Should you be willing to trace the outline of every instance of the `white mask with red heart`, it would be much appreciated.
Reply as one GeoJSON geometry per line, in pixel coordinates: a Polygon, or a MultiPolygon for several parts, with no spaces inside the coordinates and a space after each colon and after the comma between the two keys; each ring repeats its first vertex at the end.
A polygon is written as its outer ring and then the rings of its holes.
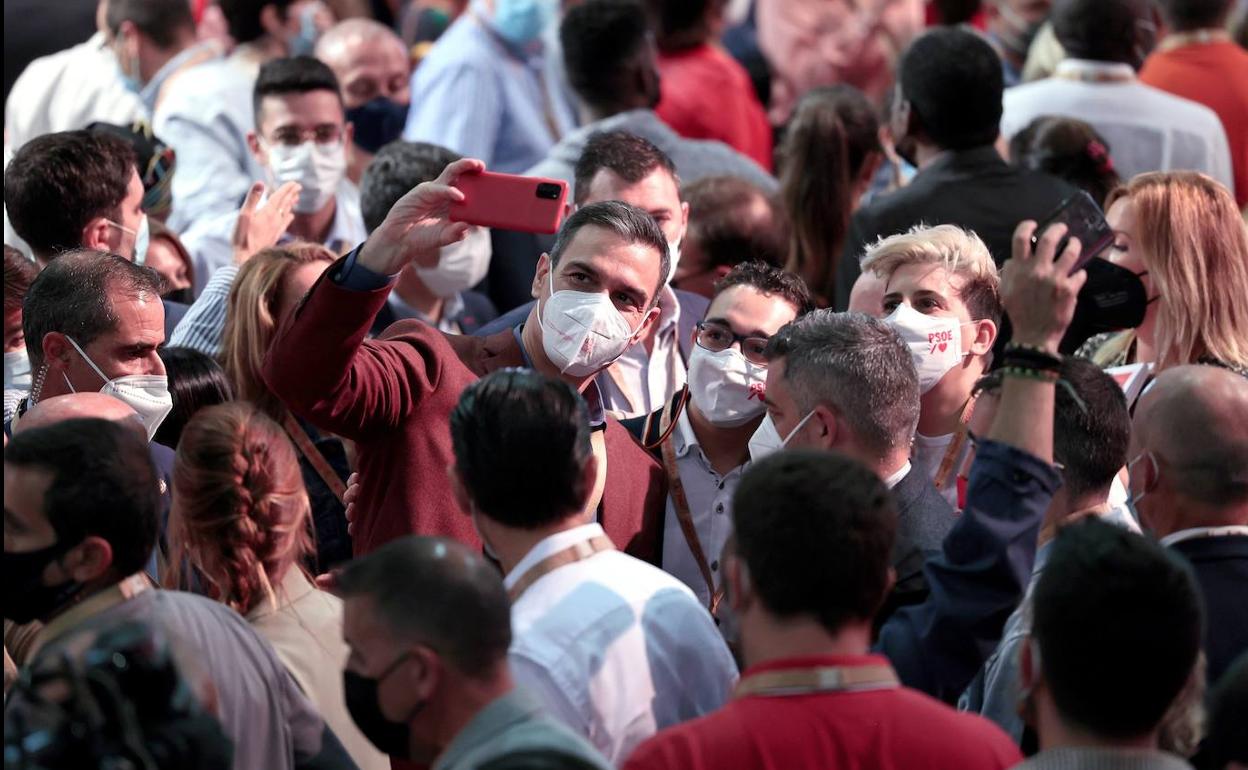
{"type": "Polygon", "coordinates": [[[963,323],[954,318],[925,315],[902,303],[882,321],[894,327],[909,348],[917,371],[921,395],[927,393],[953,368],[959,364],[968,353],[962,353],[961,327],[970,323],[963,323]]]}

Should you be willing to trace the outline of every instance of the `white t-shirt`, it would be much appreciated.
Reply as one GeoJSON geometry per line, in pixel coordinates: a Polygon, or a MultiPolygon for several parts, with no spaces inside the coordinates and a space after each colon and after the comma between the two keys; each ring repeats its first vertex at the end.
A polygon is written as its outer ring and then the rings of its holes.
{"type": "MultiPolygon", "coordinates": [[[[931,437],[915,433],[911,455],[912,464],[927,474],[929,478],[934,478],[957,433],[952,433],[931,437]]],[[[944,488],[938,490],[955,510],[959,509],[957,477],[969,453],[971,443],[969,439],[964,441],[950,468],[944,488]]]]}

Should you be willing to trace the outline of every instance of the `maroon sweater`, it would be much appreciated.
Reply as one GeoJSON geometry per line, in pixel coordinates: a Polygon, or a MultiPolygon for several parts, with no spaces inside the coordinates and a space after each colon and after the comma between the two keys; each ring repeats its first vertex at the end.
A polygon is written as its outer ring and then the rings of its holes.
{"type": "MultiPolygon", "coordinates": [[[[341,267],[338,262],[319,280],[298,310],[282,326],[265,358],[263,376],[269,387],[291,410],[320,428],[356,442],[360,480],[353,539],[355,555],[367,554],[391,540],[410,534],[449,536],[476,548],[481,546],[469,516],[456,504],[447,471],[454,463],[448,419],[464,387],[497,368],[524,366],[522,350],[511,330],[483,338],[445,334],[420,321],[403,321],[390,326],[377,340],[366,339],[373,320],[388,299],[389,287],[367,292],[346,290],[327,278],[341,267]]],[[[658,565],[666,491],[661,467],[616,420],[608,418],[605,437],[608,473],[599,513],[599,521],[618,548],[658,565]]]]}

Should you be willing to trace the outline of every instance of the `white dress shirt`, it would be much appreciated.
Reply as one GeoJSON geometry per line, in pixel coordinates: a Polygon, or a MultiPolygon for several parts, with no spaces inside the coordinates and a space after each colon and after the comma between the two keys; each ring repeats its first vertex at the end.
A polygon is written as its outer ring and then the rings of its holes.
{"type": "Polygon", "coordinates": [[[1158,544],[1168,547],[1180,542],[1207,537],[1242,536],[1248,536],[1248,526],[1242,525],[1230,525],[1217,527],[1197,527],[1176,531],[1160,539],[1158,544]]]}
{"type": "Polygon", "coordinates": [[[9,93],[5,107],[6,144],[16,150],[32,138],[43,134],[84,128],[90,123],[98,121],[127,126],[145,113],[139,97],[124,86],[118,75],[117,64],[102,32],[97,32],[84,43],[32,61],[17,79],[9,93]]]}
{"type": "MultiPolygon", "coordinates": [[[[247,132],[254,130],[253,91],[258,69],[257,64],[237,54],[227,58],[210,61],[187,69],[163,93],[152,119],[154,134],[174,149],[177,155],[177,169],[172,182],[173,208],[168,222],[169,228],[188,238],[196,225],[211,224],[212,219],[236,211],[253,181],[264,179],[263,171],[251,154],[246,142],[247,132]]],[[[197,273],[197,292],[203,285],[197,273]]]]}
{"type": "MultiPolygon", "coordinates": [[[[182,241],[191,257],[194,271],[194,290],[197,295],[203,291],[215,272],[234,263],[232,238],[239,211],[234,210],[195,227],[183,236],[182,241]]],[[[324,245],[339,256],[365,241],[368,234],[362,219],[358,188],[344,177],[335,196],[336,205],[334,218],[324,245]]],[[[290,236],[284,236],[284,240],[290,240],[290,236]]]]}
{"type": "MultiPolygon", "coordinates": [[[[732,529],[732,498],[749,461],[721,476],[715,471],[700,446],[689,419],[687,408],[681,412],[671,438],[676,465],[689,507],[692,521],[717,589],[722,581],[721,554],[732,529]]],[[[673,499],[669,493],[666,508],[662,561],[663,570],[684,582],[694,593],[705,608],[710,605],[711,593],[680,525],[673,499]]]]}
{"type": "Polygon", "coordinates": [[[1005,90],[1001,132],[1010,139],[1039,116],[1060,115],[1088,121],[1107,142],[1115,168],[1124,180],[1149,171],[1189,170],[1203,172],[1234,191],[1230,152],[1225,131],[1217,114],[1207,107],[1139,82],[1129,65],[1070,59],[1061,62],[1054,77],[1005,90]]]}
{"type": "MultiPolygon", "coordinates": [[[[638,744],[661,729],[704,715],[720,707],[729,698],[738,674],[734,661],[711,617],[685,585],[663,571],[616,550],[607,550],[551,571],[533,582],[512,604],[513,641],[509,656],[515,680],[542,701],[551,714],[584,736],[614,764],[624,761],[638,744]]],[[[549,556],[605,533],[598,524],[588,524],[550,536],[538,543],[504,579],[510,591],[530,569],[549,556]]]]}
{"type": "Polygon", "coordinates": [[[611,415],[622,420],[651,414],[666,405],[680,388],[684,386],[687,378],[686,366],[681,356],[678,337],[680,306],[678,299],[670,287],[664,287],[658,302],[660,313],[652,351],[648,354],[642,341],[632,345],[606,372],[607,376],[600,376],[596,379],[602,386],[604,406],[611,415]]]}

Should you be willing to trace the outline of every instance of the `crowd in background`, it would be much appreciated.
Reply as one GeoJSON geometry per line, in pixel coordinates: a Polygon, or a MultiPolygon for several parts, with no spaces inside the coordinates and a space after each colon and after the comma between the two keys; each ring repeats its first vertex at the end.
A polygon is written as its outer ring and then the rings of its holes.
{"type": "Polygon", "coordinates": [[[81,0],[6,0],[4,152],[4,760],[6,768],[456,769],[873,768],[1160,770],[1248,768],[1248,2],[1240,0],[81,0]],[[487,228],[453,214],[485,170],[567,186],[557,233],[487,228]]]}

